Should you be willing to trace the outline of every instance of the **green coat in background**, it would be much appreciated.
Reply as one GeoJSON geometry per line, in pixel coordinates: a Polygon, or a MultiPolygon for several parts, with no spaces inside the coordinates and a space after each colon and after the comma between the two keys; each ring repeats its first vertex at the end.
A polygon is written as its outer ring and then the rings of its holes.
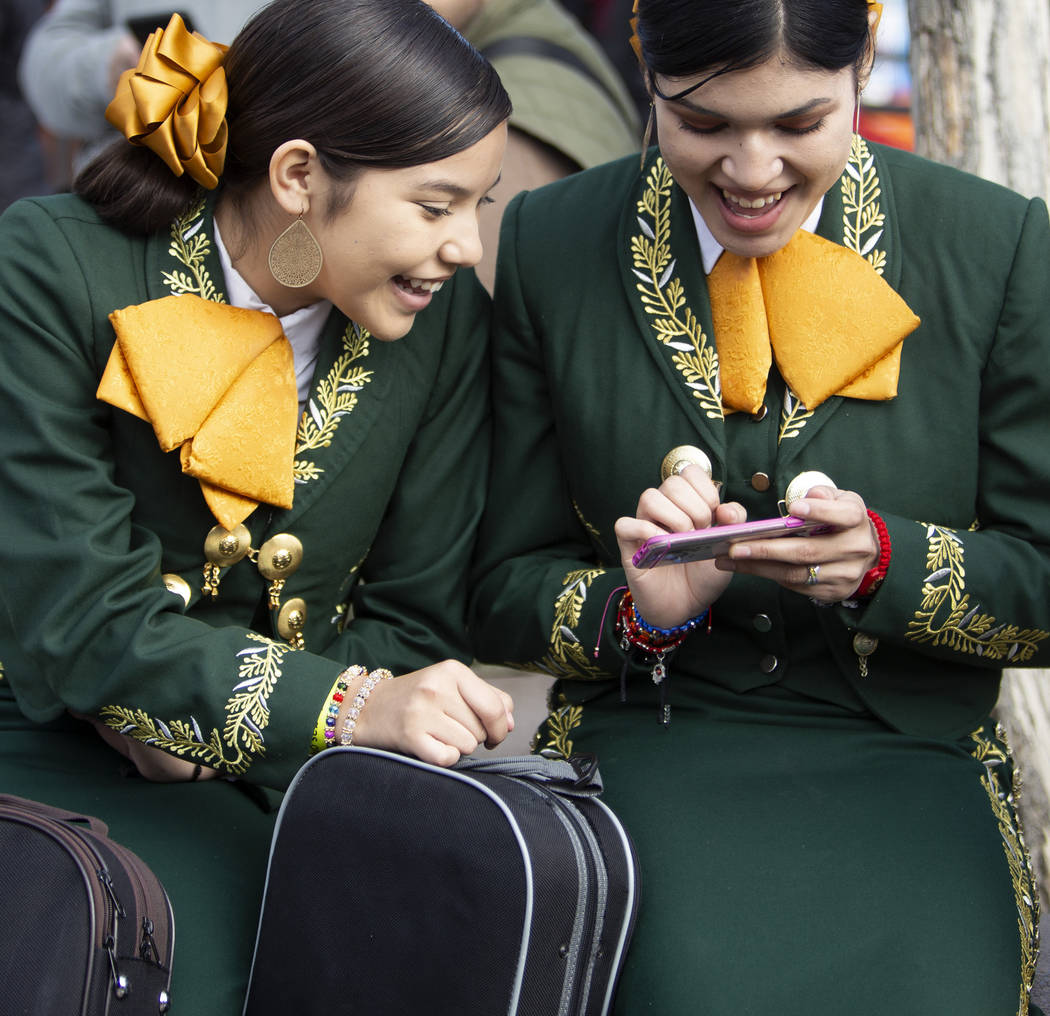
{"type": "Polygon", "coordinates": [[[255,551],[277,534],[291,534],[302,546],[301,562],[273,592],[249,555],[223,571],[215,600],[203,595],[206,536],[214,524],[196,480],[181,473],[178,454],[162,454],[150,424],[95,399],[95,391],[114,342],[110,311],[176,293],[225,302],[209,200],[156,236],[131,237],[104,225],[83,201],[64,196],[18,203],[0,220],[0,390],[3,400],[0,505],[4,536],[0,583],[0,790],[96,813],[160,874],[174,900],[178,930],[174,998],[193,1016],[240,1013],[268,849],[274,797],[262,788],[283,788],[310,754],[314,732],[341,669],[353,663],[404,673],[449,657],[470,661],[464,630],[465,574],[481,509],[488,452],[488,404],[484,381],[489,301],[470,271],[457,276],[400,342],[379,342],[333,311],[322,334],[316,372],[296,438],[294,507],[287,512],[260,505],[246,520],[255,551]],[[66,710],[102,717],[114,729],[240,779],[161,786],[121,775],[123,759],[66,710]],[[292,647],[286,621],[305,612],[305,652],[292,647]]]}
{"type": "Polygon", "coordinates": [[[763,415],[723,414],[709,302],[688,201],[653,150],[640,174],[637,159],[626,159],[517,198],[504,217],[495,301],[493,478],[480,547],[473,615],[479,659],[538,667],[561,678],[535,747],[554,753],[596,752],[606,780],[606,801],[624,817],[642,855],[643,908],[620,994],[620,1012],[794,1013],[1009,1013],[1024,1011],[1036,955],[1031,883],[1010,796],[1010,756],[989,719],[1003,666],[1047,666],[1050,659],[1050,286],[1050,232],[1045,205],[969,176],[856,138],[846,172],[826,196],[817,232],[864,255],[923,321],[904,344],[897,398],[873,402],[835,396],[810,412],[772,371],[763,415]],[[792,477],[820,469],[883,516],[893,545],[889,575],[869,603],[822,608],[768,581],[738,574],[713,607],[710,632],[695,632],[669,661],[670,726],[661,726],[650,664],[626,659],[612,632],[622,572],[613,527],[660,478],[661,460],[680,444],[706,450],[725,499],[741,501],[751,519],[775,515],[792,477]]]}

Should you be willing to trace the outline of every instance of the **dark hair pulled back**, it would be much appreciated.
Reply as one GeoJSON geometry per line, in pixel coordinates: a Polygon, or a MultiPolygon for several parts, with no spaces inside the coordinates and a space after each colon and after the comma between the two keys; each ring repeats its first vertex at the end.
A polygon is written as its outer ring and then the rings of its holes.
{"type": "Polygon", "coordinates": [[[849,67],[860,68],[870,46],[867,0],[639,0],[637,29],[645,65],[651,75],[685,77],[754,67],[780,51],[799,65],[834,71],[849,67]]]}
{"type": "MultiPolygon", "coordinates": [[[[285,141],[299,137],[313,144],[323,167],[334,179],[349,182],[363,168],[400,168],[436,161],[458,153],[482,139],[510,115],[511,103],[496,73],[470,44],[421,0],[274,0],[244,27],[231,45],[225,64],[229,95],[227,114],[229,138],[220,186],[242,207],[249,192],[268,176],[271,154],[285,141]]],[[[94,159],[75,180],[74,191],[93,204],[105,219],[131,232],[150,232],[168,225],[194,200],[199,188],[187,173],[177,178],[153,152],[120,139],[94,159]]]]}

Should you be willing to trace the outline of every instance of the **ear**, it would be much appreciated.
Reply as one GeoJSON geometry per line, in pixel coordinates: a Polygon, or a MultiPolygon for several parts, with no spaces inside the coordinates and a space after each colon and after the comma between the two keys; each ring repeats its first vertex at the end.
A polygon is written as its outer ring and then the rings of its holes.
{"type": "Polygon", "coordinates": [[[294,139],[282,143],[271,156],[269,171],[270,189],[278,205],[286,212],[294,216],[308,212],[311,200],[318,195],[322,172],[319,164],[315,147],[309,142],[302,139],[294,139]]]}

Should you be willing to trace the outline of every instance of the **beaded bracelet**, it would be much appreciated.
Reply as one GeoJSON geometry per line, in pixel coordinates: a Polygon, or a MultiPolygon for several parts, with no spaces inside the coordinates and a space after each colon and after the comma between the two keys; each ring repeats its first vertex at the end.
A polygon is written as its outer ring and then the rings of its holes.
{"type": "Polygon", "coordinates": [[[350,666],[340,673],[332,690],[329,703],[318,724],[322,729],[320,738],[315,734],[313,747],[315,751],[333,746],[335,742],[337,717],[346,693],[349,683],[362,676],[367,674],[367,668],[360,666],[350,666]]]}
{"type": "Polygon", "coordinates": [[[344,746],[351,746],[358,719],[371,692],[380,681],[393,679],[393,674],[383,667],[370,672],[361,685],[352,701],[342,728],[340,739],[340,744],[344,746]]]}
{"type": "Polygon", "coordinates": [[[874,528],[877,537],[880,553],[879,558],[874,567],[865,573],[853,597],[863,597],[871,595],[877,590],[886,576],[891,556],[891,543],[887,527],[879,515],[868,508],[867,514],[874,528]]]}
{"type": "Polygon", "coordinates": [[[679,647],[685,640],[689,633],[701,625],[709,615],[708,610],[678,626],[670,628],[661,628],[650,625],[638,613],[631,592],[627,590],[622,597],[617,616],[616,628],[621,647],[626,651],[633,647],[638,648],[655,657],[652,675],[653,683],[660,684],[666,677],[665,656],[679,647]]]}

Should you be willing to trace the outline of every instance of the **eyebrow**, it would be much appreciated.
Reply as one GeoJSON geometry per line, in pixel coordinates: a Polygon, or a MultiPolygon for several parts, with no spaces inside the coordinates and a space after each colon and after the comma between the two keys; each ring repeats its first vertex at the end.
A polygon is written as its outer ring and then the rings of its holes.
{"type": "MultiPolygon", "coordinates": [[[[768,119],[775,120],[788,120],[803,116],[815,109],[833,103],[834,99],[830,97],[817,97],[793,109],[781,112],[768,119]]],[[[672,105],[683,107],[696,114],[722,120],[732,119],[718,111],[708,109],[692,101],[687,96],[672,103],[672,105]]]]}
{"type": "MultiPolygon", "coordinates": [[[[442,192],[453,198],[463,199],[469,197],[473,192],[469,189],[451,181],[439,179],[421,182],[420,189],[442,192]]],[[[502,179],[502,171],[487,189],[492,190],[502,179]]]]}

